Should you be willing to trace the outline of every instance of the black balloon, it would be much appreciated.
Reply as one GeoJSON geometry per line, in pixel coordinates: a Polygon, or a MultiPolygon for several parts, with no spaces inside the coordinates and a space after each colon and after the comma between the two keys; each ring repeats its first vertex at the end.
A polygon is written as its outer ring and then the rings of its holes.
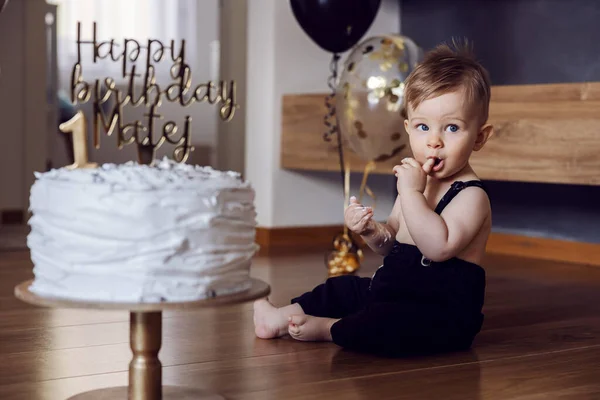
{"type": "Polygon", "coordinates": [[[4,9],[4,8],[8,2],[8,0],[0,0],[0,11],[1,13],[4,9]]]}
{"type": "Polygon", "coordinates": [[[358,43],[374,21],[382,0],[290,0],[293,13],[299,24],[308,36],[318,45],[325,50],[334,53],[340,53],[348,50],[358,43]]]}

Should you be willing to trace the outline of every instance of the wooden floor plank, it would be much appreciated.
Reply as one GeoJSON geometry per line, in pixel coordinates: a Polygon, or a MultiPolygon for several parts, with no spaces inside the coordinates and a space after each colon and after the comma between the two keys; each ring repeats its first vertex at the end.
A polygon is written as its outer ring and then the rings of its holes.
{"type": "MultiPolygon", "coordinates": [[[[435,366],[410,365],[411,360],[382,360],[369,357],[360,358],[339,349],[301,351],[284,357],[288,359],[282,362],[283,355],[247,358],[236,361],[218,361],[201,364],[191,364],[164,368],[164,384],[189,386],[220,392],[230,399],[303,399],[322,398],[345,399],[361,398],[394,399],[434,399],[443,394],[446,399],[598,399],[600,392],[597,376],[600,371],[600,344],[575,350],[556,351],[537,355],[518,356],[482,362],[475,357],[460,364],[442,364],[435,366]],[[382,364],[388,364],[388,369],[381,368],[382,364]]],[[[64,398],[82,391],[126,384],[126,372],[122,372],[43,381],[34,383],[0,385],[0,397],[14,399],[49,399],[64,398]]]]}
{"type": "MultiPolygon", "coordinates": [[[[430,398],[485,399],[600,398],[596,379],[600,354],[600,269],[497,255],[489,255],[484,264],[488,274],[485,324],[471,351],[405,359],[387,359],[344,351],[329,343],[301,343],[288,338],[267,341],[254,338],[251,303],[202,310],[164,313],[163,347],[160,354],[164,367],[164,382],[205,388],[225,393],[230,399],[321,398],[327,395],[335,399],[391,398],[424,399],[430,398]],[[376,397],[368,395],[375,387],[376,397]]],[[[127,312],[115,312],[37,308],[15,300],[11,290],[18,282],[32,277],[28,252],[0,253],[0,376],[0,399],[62,399],[85,390],[126,384],[130,353],[128,341],[129,316],[127,312]]],[[[326,277],[322,251],[302,254],[260,257],[255,260],[252,275],[272,284],[271,300],[279,305],[289,303],[290,298],[322,282],[326,277]]],[[[370,277],[381,260],[370,253],[358,274],[370,277]]]]}
{"type": "MultiPolygon", "coordinates": [[[[537,356],[519,357],[489,362],[477,362],[460,365],[452,365],[426,370],[414,370],[384,374],[368,375],[360,378],[348,379],[340,379],[315,383],[272,388],[264,391],[230,394],[229,399],[251,400],[327,398],[336,399],[404,399],[408,400],[441,398],[449,400],[504,399],[532,400],[553,399],[591,400],[600,398],[600,382],[597,378],[600,371],[600,345],[595,347],[574,351],[558,352],[537,356]]],[[[332,359],[332,369],[336,362],[332,359]]]]}

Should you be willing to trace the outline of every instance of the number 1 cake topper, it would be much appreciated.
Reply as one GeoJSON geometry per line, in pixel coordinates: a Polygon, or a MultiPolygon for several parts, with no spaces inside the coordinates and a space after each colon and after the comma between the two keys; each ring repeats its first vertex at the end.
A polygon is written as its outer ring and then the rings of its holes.
{"type": "MultiPolygon", "coordinates": [[[[209,81],[192,88],[192,74],[190,66],[186,63],[185,40],[178,44],[172,39],[168,46],[156,39],[148,39],[144,45],[137,40],[124,38],[122,46],[113,40],[97,41],[97,23],[93,23],[92,40],[81,40],[81,23],[77,22],[77,61],[73,66],[71,78],[71,99],[74,104],[83,104],[93,99],[93,142],[96,149],[100,148],[100,129],[108,136],[116,134],[118,148],[135,143],[137,147],[138,159],[139,164],[149,164],[154,160],[156,150],[166,142],[175,146],[173,153],[174,161],[185,162],[194,149],[191,143],[191,116],[186,116],[182,131],[172,119],[164,123],[157,134],[157,126],[163,117],[157,112],[163,100],[179,103],[184,108],[196,103],[206,102],[220,105],[219,114],[222,120],[226,122],[231,120],[239,106],[236,102],[236,81],[225,82],[221,80],[218,84],[209,81]],[[84,80],[81,52],[83,46],[92,46],[93,62],[106,59],[121,63],[122,78],[128,80],[126,93],[119,89],[116,80],[111,77],[95,80],[93,84],[84,80]],[[128,104],[138,106],[142,104],[146,107],[145,119],[125,123],[122,109],[128,104]],[[172,62],[169,72],[172,83],[162,88],[156,81],[156,65],[165,59],[172,62]],[[138,59],[145,59],[145,70],[140,73],[135,64],[138,59]],[[108,114],[105,110],[105,105],[110,102],[114,105],[108,114]]],[[[71,168],[94,168],[97,164],[88,162],[87,143],[87,125],[84,113],[80,110],[72,119],[60,125],[59,128],[63,133],[72,133],[75,161],[71,168]]]]}

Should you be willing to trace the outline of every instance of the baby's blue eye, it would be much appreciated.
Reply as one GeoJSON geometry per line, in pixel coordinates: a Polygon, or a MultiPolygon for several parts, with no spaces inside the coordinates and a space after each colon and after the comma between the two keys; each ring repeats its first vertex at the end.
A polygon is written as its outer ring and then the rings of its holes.
{"type": "Polygon", "coordinates": [[[451,132],[457,132],[459,129],[457,125],[456,125],[453,124],[448,126],[448,130],[451,132]]]}
{"type": "Polygon", "coordinates": [[[424,131],[428,131],[429,129],[429,127],[427,125],[423,124],[418,124],[417,127],[417,129],[424,131]]]}

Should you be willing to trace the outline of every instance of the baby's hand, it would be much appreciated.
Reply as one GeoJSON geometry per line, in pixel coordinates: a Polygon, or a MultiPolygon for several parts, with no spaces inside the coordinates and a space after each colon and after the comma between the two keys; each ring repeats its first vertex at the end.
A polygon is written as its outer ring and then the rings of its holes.
{"type": "Polygon", "coordinates": [[[352,196],[350,199],[350,204],[345,210],[344,217],[346,226],[353,232],[360,235],[365,234],[371,230],[373,222],[372,220],[373,212],[372,207],[366,207],[358,203],[356,197],[352,196]]]}
{"type": "Polygon", "coordinates": [[[412,158],[404,158],[401,163],[401,165],[396,165],[393,170],[397,179],[397,189],[400,195],[401,194],[411,191],[417,191],[421,193],[424,192],[427,180],[427,175],[430,173],[434,163],[434,159],[428,159],[426,163],[422,165],[419,162],[412,158]]]}

